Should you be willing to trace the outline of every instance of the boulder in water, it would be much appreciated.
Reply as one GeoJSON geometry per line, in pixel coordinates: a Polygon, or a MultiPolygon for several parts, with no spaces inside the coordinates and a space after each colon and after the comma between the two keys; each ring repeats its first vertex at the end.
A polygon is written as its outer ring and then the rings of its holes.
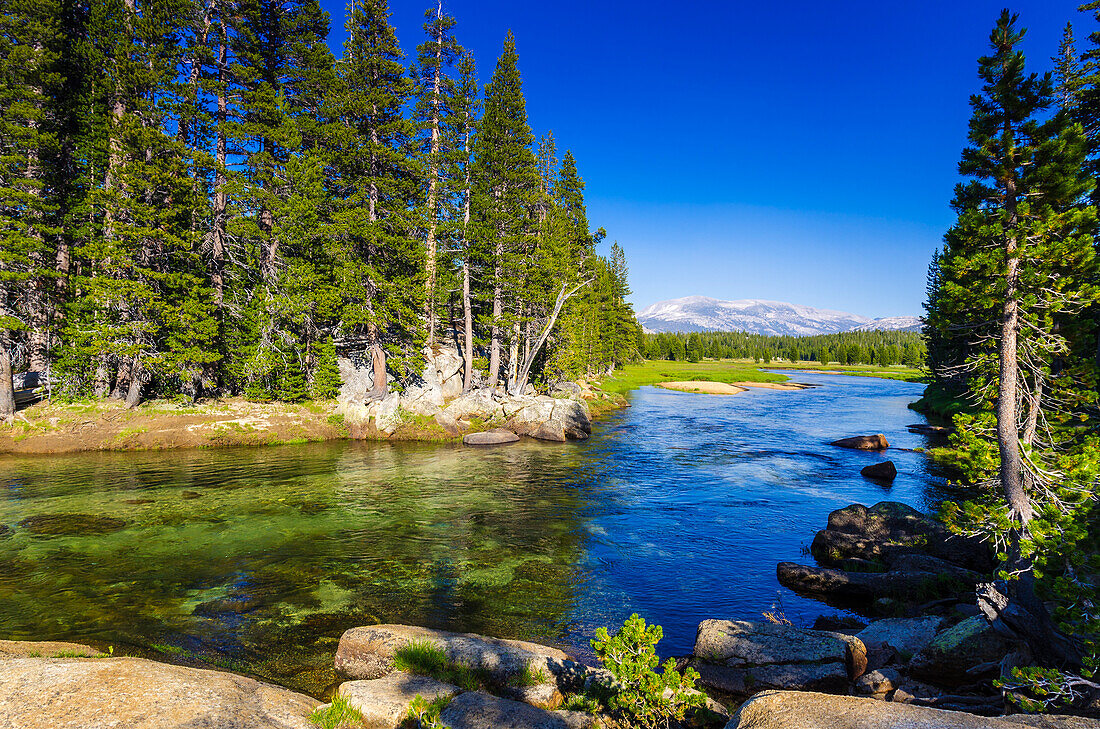
{"type": "Polygon", "coordinates": [[[895,465],[892,461],[888,460],[881,463],[874,464],[864,467],[861,471],[861,475],[870,478],[878,480],[891,481],[897,476],[897,469],[895,465]]]}
{"type": "Polygon", "coordinates": [[[852,449],[865,450],[884,450],[889,448],[889,444],[884,434],[880,434],[856,436],[845,438],[831,442],[830,445],[852,449]]]}

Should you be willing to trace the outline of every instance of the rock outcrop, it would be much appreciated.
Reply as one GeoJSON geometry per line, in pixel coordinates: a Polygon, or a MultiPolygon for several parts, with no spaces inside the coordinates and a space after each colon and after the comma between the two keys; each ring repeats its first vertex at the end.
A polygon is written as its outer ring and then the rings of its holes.
{"type": "Polygon", "coordinates": [[[855,504],[830,513],[827,528],[817,533],[811,545],[811,554],[823,565],[837,567],[846,559],[859,559],[879,562],[889,566],[900,556],[912,554],[933,556],[959,566],[985,573],[993,567],[992,553],[987,544],[949,534],[941,524],[909,506],[895,502],[881,502],[871,507],[855,504]]]}
{"type": "Polygon", "coordinates": [[[441,429],[450,435],[457,435],[470,430],[475,419],[482,424],[499,424],[519,435],[560,442],[587,438],[591,432],[591,418],[582,387],[558,389],[559,397],[535,394],[533,388],[520,395],[509,395],[501,388],[494,390],[482,388],[463,393],[462,359],[454,348],[425,349],[426,364],[420,382],[400,393],[388,392],[382,397],[374,397],[372,379],[366,370],[355,367],[351,360],[340,360],[341,372],[344,382],[336,412],[344,417],[352,437],[390,437],[407,421],[417,418],[432,418],[441,429]]]}
{"type": "Polygon", "coordinates": [[[106,727],[125,727],[129,729],[194,729],[201,726],[222,729],[314,729],[308,718],[318,702],[310,697],[234,674],[164,664],[137,658],[52,659],[48,658],[23,658],[0,661],[0,726],[27,729],[102,729],[106,727]]]}
{"type": "Polygon", "coordinates": [[[769,691],[757,695],[743,705],[725,729],[1018,729],[1022,726],[1047,727],[1051,729],[1100,729],[1100,722],[1077,717],[1039,716],[984,717],[971,714],[849,696],[838,696],[821,693],[782,691],[769,691]]]}
{"type": "Polygon", "coordinates": [[[866,667],[866,649],[858,638],[839,633],[801,629],[786,625],[723,620],[706,620],[700,624],[690,664],[700,673],[700,684],[727,694],[746,696],[762,690],[778,688],[845,693],[851,680],[862,674],[866,667]]]}

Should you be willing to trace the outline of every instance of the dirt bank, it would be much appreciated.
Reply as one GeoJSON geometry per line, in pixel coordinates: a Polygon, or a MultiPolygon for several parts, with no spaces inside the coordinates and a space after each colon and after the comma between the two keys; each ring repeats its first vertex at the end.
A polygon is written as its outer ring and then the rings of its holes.
{"type": "Polygon", "coordinates": [[[301,405],[278,403],[253,403],[238,397],[189,405],[178,405],[164,401],[153,402],[131,410],[119,401],[110,400],[68,404],[43,402],[19,412],[12,428],[0,428],[0,453],[43,454],[109,450],[149,450],[239,445],[263,445],[327,440],[347,437],[347,430],[339,417],[333,415],[335,404],[306,403],[301,405]]]}

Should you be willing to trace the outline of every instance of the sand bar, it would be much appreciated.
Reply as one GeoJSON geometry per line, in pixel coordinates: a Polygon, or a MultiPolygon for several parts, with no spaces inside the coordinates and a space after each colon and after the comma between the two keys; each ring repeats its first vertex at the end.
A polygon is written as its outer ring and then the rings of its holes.
{"type": "Polygon", "coordinates": [[[787,391],[791,391],[809,389],[806,385],[795,383],[750,382],[734,382],[734,386],[745,388],[754,388],[776,390],[787,391]]]}
{"type": "Polygon", "coordinates": [[[656,386],[667,389],[695,393],[729,395],[736,394],[747,391],[744,387],[721,382],[705,381],[681,381],[677,382],[670,382],[656,383],[656,386]]]}

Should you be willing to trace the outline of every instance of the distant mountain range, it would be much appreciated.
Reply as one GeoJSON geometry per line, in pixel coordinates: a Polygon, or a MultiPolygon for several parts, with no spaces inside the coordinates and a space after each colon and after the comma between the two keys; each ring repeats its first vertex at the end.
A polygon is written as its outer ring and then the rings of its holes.
{"type": "Polygon", "coordinates": [[[851,331],[887,330],[896,331],[919,331],[921,324],[918,316],[899,316],[874,319],[845,312],[821,309],[782,302],[751,299],[747,300],[727,301],[700,296],[692,296],[655,303],[636,315],[646,332],[741,331],[758,334],[803,336],[851,331]]]}

